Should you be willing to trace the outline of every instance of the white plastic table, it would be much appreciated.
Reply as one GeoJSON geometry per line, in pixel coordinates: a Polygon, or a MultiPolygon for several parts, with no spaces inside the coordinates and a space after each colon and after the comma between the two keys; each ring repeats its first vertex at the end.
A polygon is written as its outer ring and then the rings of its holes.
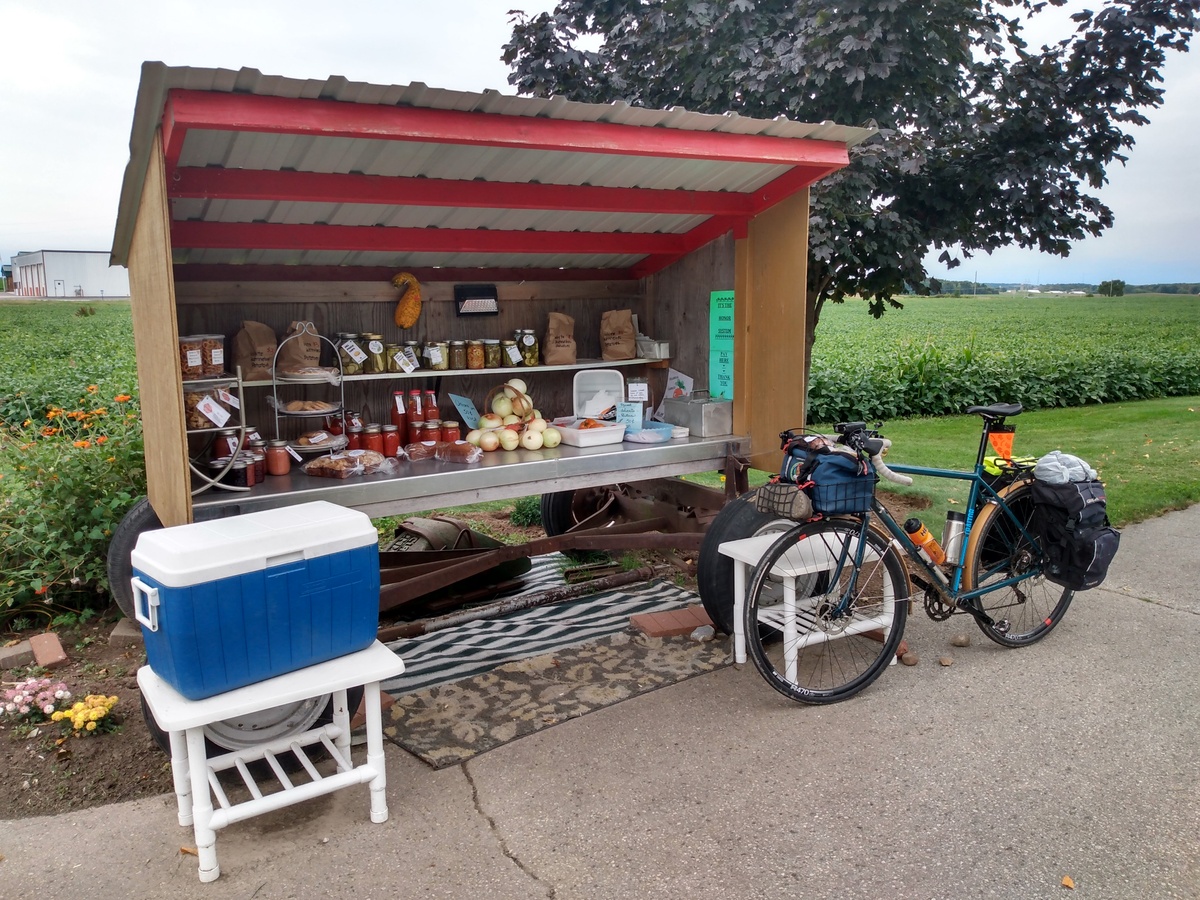
{"type": "Polygon", "coordinates": [[[388,818],[379,683],[404,673],[404,663],[396,654],[377,641],[367,649],[194,702],[180,695],[147,665],[138,669],[138,686],[159,727],[169,734],[174,787],[177,799],[179,825],[194,827],[201,882],[210,882],[220,877],[215,848],[216,831],[230,824],[358,784],[369,784],[372,822],[381,823],[388,818]],[[203,728],[209,724],[316,697],[332,692],[334,711],[332,723],[295,735],[208,758],[203,728]],[[363,685],[367,752],[364,765],[353,766],[350,747],[350,711],[347,707],[347,688],[363,685]],[[231,804],[216,773],[236,768],[252,797],[231,804]],[[246,764],[264,759],[283,789],[264,794],[246,764]],[[307,756],[307,748],[320,744],[336,762],[337,774],[323,776],[307,756]],[[296,785],[275,757],[293,752],[311,780],[296,785]],[[213,795],[221,808],[213,810],[213,795]]]}
{"type": "MultiPolygon", "coordinates": [[[[819,541],[809,540],[798,543],[785,560],[777,564],[773,572],[782,578],[784,594],[782,626],[785,638],[785,656],[790,678],[795,679],[795,658],[802,644],[796,637],[796,608],[795,586],[797,577],[831,570],[836,562],[829,550],[819,541]]],[[[746,662],[746,646],[744,614],[749,569],[755,566],[781,534],[777,532],[721,543],[717,552],[734,560],[734,661],[740,665],[746,662]]],[[[885,621],[862,620],[839,635],[815,633],[810,637],[815,640],[827,640],[878,628],[885,634],[890,630],[890,617],[885,621]]],[[[863,557],[868,560],[878,559],[878,553],[868,544],[863,557]]]]}

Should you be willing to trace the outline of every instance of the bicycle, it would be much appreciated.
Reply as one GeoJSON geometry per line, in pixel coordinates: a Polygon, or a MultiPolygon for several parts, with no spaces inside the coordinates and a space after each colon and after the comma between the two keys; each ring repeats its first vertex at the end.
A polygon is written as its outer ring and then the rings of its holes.
{"type": "MultiPolygon", "coordinates": [[[[991,432],[1012,432],[1003,422],[1021,412],[1021,404],[996,404],[968,408],[983,418],[982,434],[973,472],[897,464],[890,469],[881,458],[891,442],[859,421],[836,425],[837,443],[853,450],[859,460],[870,460],[878,475],[900,484],[911,484],[913,475],[961,480],[971,484],[961,538],[950,542],[943,566],[930,561],[877,497],[872,478],[860,512],[815,517],[784,530],[758,561],[749,580],[742,610],[745,642],[755,666],[773,688],[793,700],[809,704],[825,704],[845,700],[872,684],[895,658],[911,606],[912,582],[924,590],[924,609],[931,619],[942,621],[955,614],[969,614],[987,637],[1006,647],[1027,646],[1045,637],[1065,615],[1075,592],[1047,581],[1042,573],[1043,557],[1033,520],[1030,468],[1012,468],[1010,483],[994,486],[984,478],[984,463],[991,432]]],[[[780,434],[785,446],[798,435],[790,430],[780,434]]]]}

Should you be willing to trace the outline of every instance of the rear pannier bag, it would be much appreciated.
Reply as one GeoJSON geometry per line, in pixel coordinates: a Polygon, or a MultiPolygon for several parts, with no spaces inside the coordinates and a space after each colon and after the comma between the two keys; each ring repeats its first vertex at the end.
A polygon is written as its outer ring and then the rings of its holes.
{"type": "Polygon", "coordinates": [[[1118,549],[1121,534],[1108,523],[1104,485],[1098,481],[1086,481],[1051,484],[1035,479],[1032,483],[1032,496],[1036,509],[1034,521],[1045,555],[1045,574],[1048,580],[1067,588],[1080,591],[1097,587],[1104,581],[1110,564],[1118,549]]]}

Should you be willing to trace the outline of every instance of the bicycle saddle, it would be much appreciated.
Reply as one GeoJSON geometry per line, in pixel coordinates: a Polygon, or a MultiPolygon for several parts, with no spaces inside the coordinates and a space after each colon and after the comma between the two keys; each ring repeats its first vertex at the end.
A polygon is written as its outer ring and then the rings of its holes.
{"type": "Polygon", "coordinates": [[[971,406],[965,411],[970,414],[978,414],[988,421],[1017,415],[1024,409],[1021,403],[996,403],[986,406],[971,406]]]}

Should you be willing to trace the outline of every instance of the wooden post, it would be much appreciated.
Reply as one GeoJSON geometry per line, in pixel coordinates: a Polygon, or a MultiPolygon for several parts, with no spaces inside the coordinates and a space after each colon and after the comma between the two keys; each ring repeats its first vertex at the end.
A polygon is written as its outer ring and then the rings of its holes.
{"type": "Polygon", "coordinates": [[[164,163],[160,132],[156,137],[149,162],[128,258],[132,313],[143,424],[148,498],[164,527],[185,524],[191,520],[190,478],[182,395],[182,387],[164,163]]]}
{"type": "Polygon", "coordinates": [[[751,435],[750,461],[753,467],[773,472],[778,466],[778,435],[783,429],[804,424],[806,384],[803,364],[805,333],[805,299],[807,263],[809,195],[806,189],[765,211],[750,222],[747,236],[735,243],[735,324],[734,433],[751,435]]]}

